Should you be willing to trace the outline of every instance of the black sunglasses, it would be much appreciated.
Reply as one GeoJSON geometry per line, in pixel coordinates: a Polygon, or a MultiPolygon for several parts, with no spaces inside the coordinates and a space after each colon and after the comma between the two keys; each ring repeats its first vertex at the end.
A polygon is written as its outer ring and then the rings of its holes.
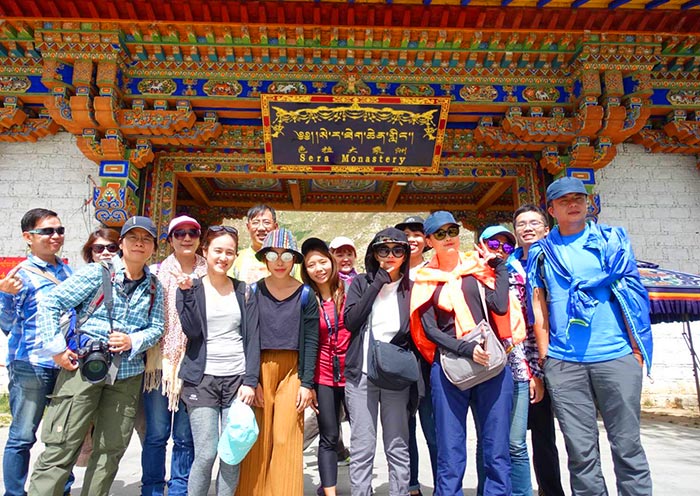
{"type": "Polygon", "coordinates": [[[396,245],[391,248],[385,245],[379,245],[374,250],[378,257],[383,258],[387,258],[391,252],[395,258],[400,258],[406,255],[406,248],[402,245],[396,245]]]}
{"type": "Polygon", "coordinates": [[[49,227],[34,229],[25,232],[32,234],[36,234],[46,236],[51,236],[55,234],[62,236],[65,234],[65,226],[60,226],[58,227],[49,227]]]}
{"type": "Polygon", "coordinates": [[[460,228],[457,226],[451,226],[447,230],[441,229],[433,233],[434,238],[439,241],[444,240],[448,236],[451,238],[457,237],[460,232],[460,228]]]}
{"type": "Polygon", "coordinates": [[[236,237],[238,236],[238,232],[236,228],[231,226],[218,225],[208,226],[208,230],[212,232],[220,232],[224,231],[231,234],[235,235],[236,237]]]}
{"type": "Polygon", "coordinates": [[[172,236],[176,239],[180,240],[184,239],[188,235],[192,238],[199,238],[201,234],[201,230],[194,228],[189,229],[177,229],[172,232],[172,236]]]}
{"type": "Polygon", "coordinates": [[[118,244],[112,243],[110,244],[93,244],[91,247],[92,252],[95,254],[101,254],[106,249],[110,253],[116,253],[119,249],[118,244]]]}

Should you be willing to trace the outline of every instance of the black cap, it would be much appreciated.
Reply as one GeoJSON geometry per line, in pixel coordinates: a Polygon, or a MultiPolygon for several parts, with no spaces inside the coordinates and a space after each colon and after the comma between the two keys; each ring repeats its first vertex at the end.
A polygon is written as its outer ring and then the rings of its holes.
{"type": "Polygon", "coordinates": [[[397,229],[403,230],[407,228],[414,230],[424,231],[423,227],[424,221],[423,217],[417,216],[409,216],[402,222],[393,226],[397,229]]]}
{"type": "Polygon", "coordinates": [[[301,251],[304,256],[309,252],[315,249],[320,249],[325,252],[328,252],[329,250],[328,246],[325,241],[324,241],[319,238],[313,237],[307,239],[303,242],[301,247],[301,251]]]}

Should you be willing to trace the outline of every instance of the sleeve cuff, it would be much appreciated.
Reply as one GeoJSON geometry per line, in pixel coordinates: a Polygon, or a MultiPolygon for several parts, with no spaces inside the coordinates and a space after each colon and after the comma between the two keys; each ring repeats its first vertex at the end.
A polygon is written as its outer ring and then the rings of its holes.
{"type": "Polygon", "coordinates": [[[56,355],[64,352],[67,348],[67,344],[63,335],[60,334],[53,337],[52,340],[42,345],[41,350],[41,354],[43,355],[52,357],[56,355]]]}
{"type": "Polygon", "coordinates": [[[142,352],[141,348],[143,344],[143,336],[139,332],[129,335],[131,340],[131,351],[129,355],[129,359],[132,359],[142,352]]]}

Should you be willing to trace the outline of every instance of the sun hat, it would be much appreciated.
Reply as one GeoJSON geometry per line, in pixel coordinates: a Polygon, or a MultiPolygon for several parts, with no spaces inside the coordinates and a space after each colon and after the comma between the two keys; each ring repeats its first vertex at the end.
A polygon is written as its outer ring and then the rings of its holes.
{"type": "Polygon", "coordinates": [[[313,237],[305,240],[302,244],[301,249],[301,253],[305,256],[311,251],[315,249],[320,249],[323,251],[328,252],[329,248],[325,241],[324,241],[319,238],[313,237]]]}
{"type": "Polygon", "coordinates": [[[423,225],[424,234],[428,236],[432,235],[444,225],[449,224],[459,225],[452,214],[447,211],[437,211],[430,214],[425,221],[423,225]]]}
{"type": "Polygon", "coordinates": [[[291,231],[285,228],[279,228],[268,233],[265,238],[262,246],[256,253],[256,258],[260,261],[262,261],[266,253],[274,248],[282,249],[293,253],[295,258],[294,263],[303,263],[303,256],[298,250],[296,241],[291,231]]]}
{"type": "Polygon", "coordinates": [[[141,216],[133,216],[126,220],[126,221],[122,227],[120,235],[122,238],[127,233],[133,229],[140,228],[148,232],[155,239],[157,239],[157,231],[156,227],[152,221],[149,217],[141,216]]]}
{"type": "Polygon", "coordinates": [[[174,218],[170,221],[168,229],[168,236],[171,236],[173,231],[179,226],[185,224],[194,224],[197,228],[201,230],[201,226],[197,220],[189,216],[185,215],[181,215],[174,218]]]}
{"type": "Polygon", "coordinates": [[[580,179],[573,177],[567,177],[558,178],[547,187],[546,194],[547,203],[570,193],[577,193],[588,194],[584,184],[580,179]]]}
{"type": "Polygon", "coordinates": [[[235,400],[232,404],[229,410],[225,426],[218,443],[217,451],[221,460],[225,463],[231,465],[237,465],[243,460],[258,438],[259,430],[252,408],[239,400],[235,400]]]}
{"type": "Polygon", "coordinates": [[[497,225],[486,227],[486,229],[480,234],[479,241],[483,241],[488,240],[499,234],[504,235],[510,242],[514,247],[516,244],[516,240],[514,236],[508,229],[503,226],[497,225]]]}
{"type": "Polygon", "coordinates": [[[356,253],[356,248],[353,240],[347,237],[343,236],[338,236],[333,239],[328,247],[332,251],[336,250],[343,246],[348,246],[352,248],[356,253]]]}

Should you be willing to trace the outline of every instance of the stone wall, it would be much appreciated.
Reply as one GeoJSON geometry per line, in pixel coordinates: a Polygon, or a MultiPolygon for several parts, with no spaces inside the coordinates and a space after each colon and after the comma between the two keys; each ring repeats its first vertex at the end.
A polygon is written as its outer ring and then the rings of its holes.
{"type": "MultiPolygon", "coordinates": [[[[614,161],[596,173],[596,192],[600,194],[601,204],[600,222],[627,228],[637,259],[659,264],[662,268],[700,274],[700,173],[696,156],[654,154],[646,153],[641,146],[625,144],[618,147],[618,154],[614,161]]],[[[690,353],[682,335],[682,323],[653,325],[655,351],[652,372],[653,382],[647,378],[644,387],[644,404],[648,406],[683,406],[697,409],[697,400],[690,353]]],[[[700,321],[691,325],[697,348],[700,352],[700,321]]]]}

